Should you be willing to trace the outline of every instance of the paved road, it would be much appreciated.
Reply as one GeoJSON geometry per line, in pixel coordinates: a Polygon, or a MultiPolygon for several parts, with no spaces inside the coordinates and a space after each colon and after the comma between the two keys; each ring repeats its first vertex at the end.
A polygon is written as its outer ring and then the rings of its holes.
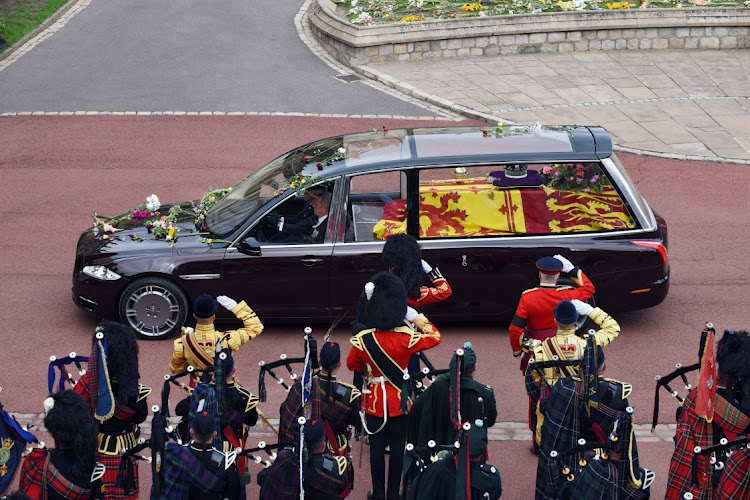
{"type": "MultiPolygon", "coordinates": [[[[419,121],[276,117],[173,117],[19,116],[0,118],[0,180],[7,195],[0,200],[0,251],[4,257],[0,263],[0,320],[5,326],[0,383],[3,403],[14,412],[38,414],[46,391],[46,362],[50,354],[63,355],[72,350],[86,353],[96,321],[75,308],[70,297],[70,278],[76,238],[89,225],[91,212],[121,214],[155,192],[164,202],[197,197],[209,187],[234,184],[268,160],[306,140],[385,125],[392,129],[419,121]]],[[[745,166],[667,160],[622,154],[622,160],[640,191],[669,222],[672,287],[666,302],[656,308],[617,316],[624,332],[607,350],[608,375],[634,383],[633,401],[640,425],[649,422],[652,409],[653,375],[668,373],[676,362],[692,362],[697,352],[698,333],[704,321],[713,321],[718,327],[747,328],[746,298],[750,293],[749,247],[750,220],[743,216],[750,208],[744,189],[750,182],[750,172],[745,166]]],[[[528,452],[521,424],[525,418],[525,397],[515,358],[511,355],[504,325],[440,325],[446,340],[430,355],[436,364],[445,365],[454,347],[470,339],[479,351],[478,378],[494,387],[498,396],[499,428],[507,427],[506,441],[492,441],[491,452],[499,464],[508,498],[527,498],[525,487],[533,482],[535,461],[528,452]]],[[[295,353],[300,349],[300,327],[274,325],[239,352],[237,362],[240,378],[255,389],[259,359],[272,360],[282,352],[295,353]]],[[[141,342],[141,372],[144,382],[157,386],[166,371],[171,349],[170,342],[141,342]]],[[[659,473],[653,496],[663,493],[671,445],[657,437],[655,442],[642,442],[643,463],[659,473]]],[[[262,406],[270,417],[277,417],[282,394],[271,384],[269,401],[262,406]]],[[[672,423],[674,403],[663,398],[661,422],[672,423]]],[[[346,346],[347,330],[339,327],[333,338],[346,346]]],[[[367,485],[366,465],[358,474],[358,484],[367,485]]],[[[361,485],[353,499],[364,498],[361,485]]]]}
{"type": "Polygon", "coordinates": [[[519,123],[568,124],[598,124],[608,129],[617,145],[630,150],[644,150],[684,159],[725,158],[750,164],[750,49],[731,50],[667,50],[613,51],[446,58],[403,63],[373,64],[368,68],[427,93],[487,115],[519,123]]]}
{"type": "Polygon", "coordinates": [[[276,112],[435,116],[436,112],[383,93],[361,82],[347,83],[333,78],[342,71],[332,68],[313,55],[298,34],[295,18],[303,1],[242,0],[179,2],[155,2],[147,0],[80,0],[73,16],[66,16],[55,33],[17,60],[11,56],[5,66],[0,61],[0,112],[58,111],[171,111],[276,112]]]}

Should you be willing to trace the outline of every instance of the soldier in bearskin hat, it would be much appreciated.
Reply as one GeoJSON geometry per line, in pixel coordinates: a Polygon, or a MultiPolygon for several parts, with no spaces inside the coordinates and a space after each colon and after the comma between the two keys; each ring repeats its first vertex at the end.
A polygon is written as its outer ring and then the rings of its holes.
{"type": "Polygon", "coordinates": [[[96,436],[86,401],[71,389],[50,395],[44,402],[44,425],[55,441],[55,449],[36,448],[24,459],[20,482],[20,489],[33,499],[59,500],[64,499],[77,500],[104,499],[102,479],[104,472],[104,466],[97,463],[95,454],[96,436]]]}
{"type": "MultiPolygon", "coordinates": [[[[713,468],[710,456],[700,456],[695,459],[695,447],[705,448],[718,444],[723,437],[731,441],[739,435],[746,434],[750,425],[750,340],[746,331],[726,330],[718,345],[715,358],[717,367],[715,380],[716,392],[713,402],[713,415],[710,421],[701,416],[697,401],[701,388],[695,388],[688,393],[678,414],[677,432],[675,436],[675,448],[671,462],[667,486],[666,500],[683,500],[685,493],[691,493],[694,500],[711,500],[714,487],[714,479],[723,479],[719,496],[732,492],[731,498],[747,498],[748,471],[737,468],[743,457],[739,452],[728,470],[720,473],[722,477],[712,478],[713,468]],[[694,484],[693,477],[697,477],[697,484],[694,484]],[[697,471],[692,470],[695,463],[697,471]]],[[[724,463],[725,458],[716,459],[724,463]]]]}
{"type": "Polygon", "coordinates": [[[439,331],[425,316],[408,306],[406,289],[401,279],[390,273],[378,273],[365,286],[368,319],[374,328],[362,331],[350,339],[352,346],[347,358],[347,367],[353,371],[370,372],[372,376],[367,385],[368,393],[365,401],[363,422],[365,431],[370,435],[370,452],[372,483],[372,492],[367,495],[377,499],[386,498],[385,479],[385,448],[388,443],[392,451],[389,461],[387,498],[399,498],[403,459],[403,454],[408,428],[408,414],[411,404],[409,389],[411,384],[405,374],[405,370],[412,354],[429,349],[439,344],[442,339],[439,331]],[[405,319],[416,326],[416,330],[403,323],[405,319]]]}
{"type": "Polygon", "coordinates": [[[106,499],[139,498],[138,470],[133,457],[128,458],[133,462],[133,469],[135,473],[135,490],[127,496],[122,488],[116,486],[117,475],[121,460],[121,452],[136,445],[139,432],[138,425],[146,420],[148,413],[147,397],[151,392],[151,388],[139,383],[138,357],[139,353],[135,332],[132,328],[116,322],[104,321],[97,326],[92,341],[92,349],[88,364],[88,370],[75,386],[75,391],[82,395],[89,408],[89,415],[93,414],[94,424],[98,434],[96,448],[98,461],[107,468],[103,479],[106,499]]]}

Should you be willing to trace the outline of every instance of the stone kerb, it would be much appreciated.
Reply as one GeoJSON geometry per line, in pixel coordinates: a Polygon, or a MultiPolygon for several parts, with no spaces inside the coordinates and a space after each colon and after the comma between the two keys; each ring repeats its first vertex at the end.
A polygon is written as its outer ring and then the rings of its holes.
{"type": "Polygon", "coordinates": [[[604,10],[479,17],[367,26],[352,25],[330,0],[314,0],[308,13],[312,31],[329,53],[341,62],[353,67],[373,63],[456,56],[604,50],[629,50],[683,48],[717,49],[724,48],[750,48],[750,8],[705,8],[604,10]]]}

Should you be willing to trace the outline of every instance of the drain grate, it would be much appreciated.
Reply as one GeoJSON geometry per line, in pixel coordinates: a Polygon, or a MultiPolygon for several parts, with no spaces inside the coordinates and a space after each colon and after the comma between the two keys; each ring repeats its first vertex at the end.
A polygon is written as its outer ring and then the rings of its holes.
{"type": "Polygon", "coordinates": [[[363,79],[360,76],[352,74],[338,74],[340,75],[335,75],[334,78],[335,78],[346,83],[349,83],[359,81],[363,79]]]}

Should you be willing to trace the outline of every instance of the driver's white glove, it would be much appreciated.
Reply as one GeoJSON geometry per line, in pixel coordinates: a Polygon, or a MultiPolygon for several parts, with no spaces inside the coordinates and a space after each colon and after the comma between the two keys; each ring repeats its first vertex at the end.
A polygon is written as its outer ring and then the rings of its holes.
{"type": "Polygon", "coordinates": [[[574,269],[574,265],[566,258],[559,254],[552,256],[562,262],[563,265],[562,270],[564,272],[568,272],[574,269]]]}
{"type": "Polygon", "coordinates": [[[416,318],[418,314],[416,310],[413,308],[409,306],[407,306],[407,308],[405,318],[407,320],[410,322],[413,322],[415,318],[416,318]]]}
{"type": "Polygon", "coordinates": [[[238,304],[236,301],[226,296],[222,295],[221,296],[217,296],[216,300],[218,301],[221,306],[230,311],[232,311],[238,304]]]}
{"type": "Polygon", "coordinates": [[[421,262],[422,268],[424,272],[424,273],[429,274],[432,270],[433,269],[426,261],[422,259],[421,262]]]}
{"type": "Polygon", "coordinates": [[[587,316],[595,309],[591,305],[587,303],[577,299],[570,300],[574,305],[578,313],[583,316],[587,316]]]}

